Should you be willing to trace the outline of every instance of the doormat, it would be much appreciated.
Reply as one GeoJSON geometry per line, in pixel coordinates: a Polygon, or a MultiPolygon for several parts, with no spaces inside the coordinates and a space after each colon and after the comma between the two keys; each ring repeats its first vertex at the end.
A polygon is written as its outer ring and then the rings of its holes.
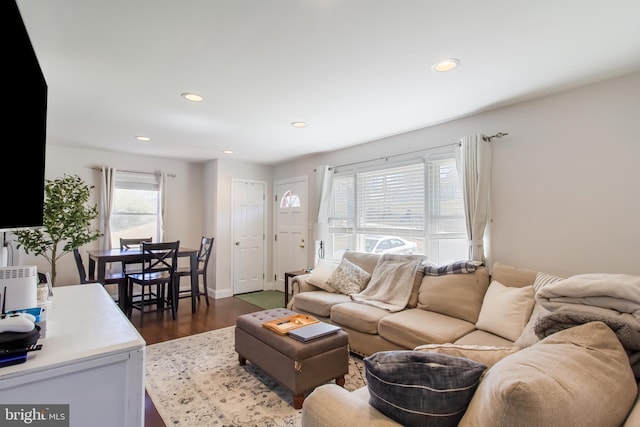
{"type": "Polygon", "coordinates": [[[242,294],[238,294],[233,297],[235,297],[255,305],[264,309],[284,308],[284,292],[269,290],[271,291],[264,291],[254,292],[242,294]]]}

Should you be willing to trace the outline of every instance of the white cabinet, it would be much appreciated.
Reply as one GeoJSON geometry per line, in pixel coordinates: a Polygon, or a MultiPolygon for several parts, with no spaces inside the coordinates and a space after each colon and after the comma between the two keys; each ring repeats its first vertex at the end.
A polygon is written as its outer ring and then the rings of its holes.
{"type": "Polygon", "coordinates": [[[99,283],[72,286],[56,287],[47,318],[47,336],[37,342],[43,346],[42,350],[30,352],[25,363],[0,368],[0,403],[5,404],[69,404],[69,425],[73,427],[100,426],[109,427],[120,426],[144,426],[144,377],[145,341],[99,283]]]}

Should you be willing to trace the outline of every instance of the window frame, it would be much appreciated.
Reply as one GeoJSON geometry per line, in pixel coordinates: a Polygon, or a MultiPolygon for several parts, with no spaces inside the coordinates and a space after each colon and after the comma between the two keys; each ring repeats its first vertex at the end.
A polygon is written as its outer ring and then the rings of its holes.
{"type": "Polygon", "coordinates": [[[364,250],[364,239],[375,234],[401,238],[411,241],[420,240],[417,253],[423,253],[429,262],[439,265],[442,252],[441,245],[447,241],[457,256],[445,261],[450,262],[467,257],[467,237],[462,188],[456,164],[456,145],[423,151],[421,154],[393,159],[389,158],[334,168],[334,177],[331,196],[329,216],[329,238],[327,243],[327,253],[337,259],[343,252],[343,243],[346,239],[349,248],[363,248],[353,250],[364,250]],[[358,196],[360,189],[357,176],[378,172],[382,174],[395,168],[412,167],[418,164],[422,165],[423,211],[413,214],[422,216],[422,223],[419,227],[409,228],[400,226],[392,227],[370,228],[358,223],[359,208],[358,196]],[[340,203],[353,204],[346,211],[335,214],[337,191],[341,197],[340,203]],[[450,194],[451,201],[448,206],[442,199],[444,190],[450,194]],[[451,227],[457,231],[446,231],[447,224],[451,227]],[[344,240],[340,244],[334,245],[338,238],[344,240]],[[448,174],[443,176],[442,169],[448,169],[448,174]],[[359,235],[363,241],[361,247],[358,244],[359,235]],[[455,182],[450,181],[452,175],[456,178],[455,182]],[[334,250],[334,246],[341,246],[339,250],[334,250]],[[344,187],[336,190],[336,185],[344,187]],[[443,206],[448,211],[443,214],[443,206]]]}
{"type": "MultiPolygon", "coordinates": [[[[153,241],[160,241],[161,229],[161,175],[157,174],[140,172],[116,171],[114,178],[114,194],[113,207],[110,219],[111,234],[110,238],[112,247],[118,247],[119,235],[114,230],[114,219],[124,216],[155,216],[155,222],[152,237],[153,241]],[[135,212],[117,211],[116,208],[119,204],[117,203],[116,199],[120,190],[132,190],[151,191],[156,193],[155,212],[135,212]]],[[[141,237],[132,235],[127,237],[141,237]]],[[[144,236],[149,235],[145,231],[144,236]]]]}

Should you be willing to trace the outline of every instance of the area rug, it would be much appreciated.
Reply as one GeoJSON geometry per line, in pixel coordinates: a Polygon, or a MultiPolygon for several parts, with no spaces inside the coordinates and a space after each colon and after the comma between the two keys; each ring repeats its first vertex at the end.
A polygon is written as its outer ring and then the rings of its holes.
{"type": "MultiPolygon", "coordinates": [[[[243,366],[239,365],[238,356],[234,349],[234,326],[146,346],[145,379],[146,389],[166,426],[300,426],[301,410],[293,409],[291,392],[271,378],[250,362],[243,366]]],[[[364,364],[358,357],[350,356],[349,367],[345,388],[351,391],[366,385],[364,364]]]]}
{"type": "Polygon", "coordinates": [[[235,295],[235,297],[255,305],[264,309],[284,308],[284,293],[282,292],[270,290],[271,291],[261,291],[235,295]]]}

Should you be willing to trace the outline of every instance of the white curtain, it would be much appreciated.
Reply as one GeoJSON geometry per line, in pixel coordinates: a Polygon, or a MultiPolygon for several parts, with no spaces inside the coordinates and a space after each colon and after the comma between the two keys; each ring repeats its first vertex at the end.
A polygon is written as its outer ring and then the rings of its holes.
{"type": "Polygon", "coordinates": [[[490,193],[492,159],[490,142],[484,140],[484,135],[479,134],[472,136],[467,136],[462,138],[456,154],[456,162],[462,185],[470,260],[484,262],[485,257],[483,239],[488,217],[490,193]]]}
{"type": "Polygon", "coordinates": [[[159,236],[160,242],[164,241],[165,225],[165,221],[167,202],[167,177],[165,172],[161,172],[160,175],[159,191],[160,203],[159,228],[159,236]]]}
{"type": "Polygon", "coordinates": [[[326,242],[329,236],[329,223],[328,223],[332,184],[333,180],[333,171],[329,165],[316,166],[316,185],[317,205],[316,220],[314,226],[314,236],[315,240],[320,242],[320,248],[318,252],[318,258],[324,258],[324,252],[326,248],[326,242]]]}
{"type": "Polygon", "coordinates": [[[110,220],[112,211],[115,186],[115,180],[116,168],[101,167],[101,200],[100,231],[103,235],[100,240],[100,248],[106,250],[111,248],[111,241],[110,220]]]}

